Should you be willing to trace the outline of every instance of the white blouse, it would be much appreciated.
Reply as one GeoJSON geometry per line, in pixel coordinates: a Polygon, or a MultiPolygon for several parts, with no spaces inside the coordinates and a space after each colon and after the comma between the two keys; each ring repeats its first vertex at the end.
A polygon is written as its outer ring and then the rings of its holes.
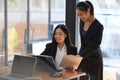
{"type": "Polygon", "coordinates": [[[67,53],[66,45],[64,44],[63,48],[60,50],[58,46],[57,49],[55,60],[57,65],[60,69],[61,69],[60,65],[62,61],[63,56],[67,53]]]}

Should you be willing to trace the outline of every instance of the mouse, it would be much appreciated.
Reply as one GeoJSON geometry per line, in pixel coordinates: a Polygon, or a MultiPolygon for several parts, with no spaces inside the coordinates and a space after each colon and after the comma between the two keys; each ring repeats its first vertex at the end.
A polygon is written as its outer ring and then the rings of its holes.
{"type": "Polygon", "coordinates": [[[53,72],[55,73],[51,73],[50,76],[55,77],[61,77],[63,75],[59,72],[53,72]]]}

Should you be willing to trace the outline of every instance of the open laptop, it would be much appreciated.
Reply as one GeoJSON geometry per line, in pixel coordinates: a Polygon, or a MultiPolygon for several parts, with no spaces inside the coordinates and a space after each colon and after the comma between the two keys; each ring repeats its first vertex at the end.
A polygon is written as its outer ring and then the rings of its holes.
{"type": "Polygon", "coordinates": [[[20,55],[15,55],[14,58],[11,71],[10,74],[0,76],[0,80],[24,80],[29,77],[31,77],[35,69],[35,65],[36,65],[37,58],[33,57],[24,56],[20,55]]]}
{"type": "Polygon", "coordinates": [[[35,55],[36,58],[37,56],[37,62],[35,71],[36,69],[36,71],[45,72],[53,73],[56,72],[60,71],[62,70],[57,67],[59,66],[57,66],[55,61],[53,57],[52,56],[42,55],[35,55]]]}

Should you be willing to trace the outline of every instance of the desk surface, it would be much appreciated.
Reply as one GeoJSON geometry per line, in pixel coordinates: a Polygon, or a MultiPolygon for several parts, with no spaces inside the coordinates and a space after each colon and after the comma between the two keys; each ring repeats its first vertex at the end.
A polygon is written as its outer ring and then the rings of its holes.
{"type": "MultiPolygon", "coordinates": [[[[50,73],[44,72],[35,72],[33,75],[33,76],[38,77],[40,77],[44,80],[68,80],[78,77],[85,75],[85,73],[81,72],[76,72],[78,71],[74,72],[63,71],[62,73],[61,71],[62,75],[61,77],[52,77],[48,74],[50,73]]],[[[0,75],[6,74],[10,73],[11,67],[6,66],[2,67],[4,66],[0,66],[0,75]]]]}

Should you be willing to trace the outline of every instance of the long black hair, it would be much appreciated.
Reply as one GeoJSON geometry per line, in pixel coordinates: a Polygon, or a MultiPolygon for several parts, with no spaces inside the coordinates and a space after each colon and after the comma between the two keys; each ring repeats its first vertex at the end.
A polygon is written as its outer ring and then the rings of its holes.
{"type": "Polygon", "coordinates": [[[55,33],[58,28],[62,30],[67,36],[65,39],[65,43],[67,47],[71,45],[70,34],[68,29],[66,25],[62,24],[58,24],[54,30],[52,38],[52,44],[57,45],[57,43],[54,37],[55,33]]]}
{"type": "Polygon", "coordinates": [[[79,10],[87,12],[88,9],[90,9],[90,14],[93,15],[94,15],[94,8],[93,4],[89,1],[82,1],[78,3],[76,7],[76,9],[80,9],[79,10]]]}

